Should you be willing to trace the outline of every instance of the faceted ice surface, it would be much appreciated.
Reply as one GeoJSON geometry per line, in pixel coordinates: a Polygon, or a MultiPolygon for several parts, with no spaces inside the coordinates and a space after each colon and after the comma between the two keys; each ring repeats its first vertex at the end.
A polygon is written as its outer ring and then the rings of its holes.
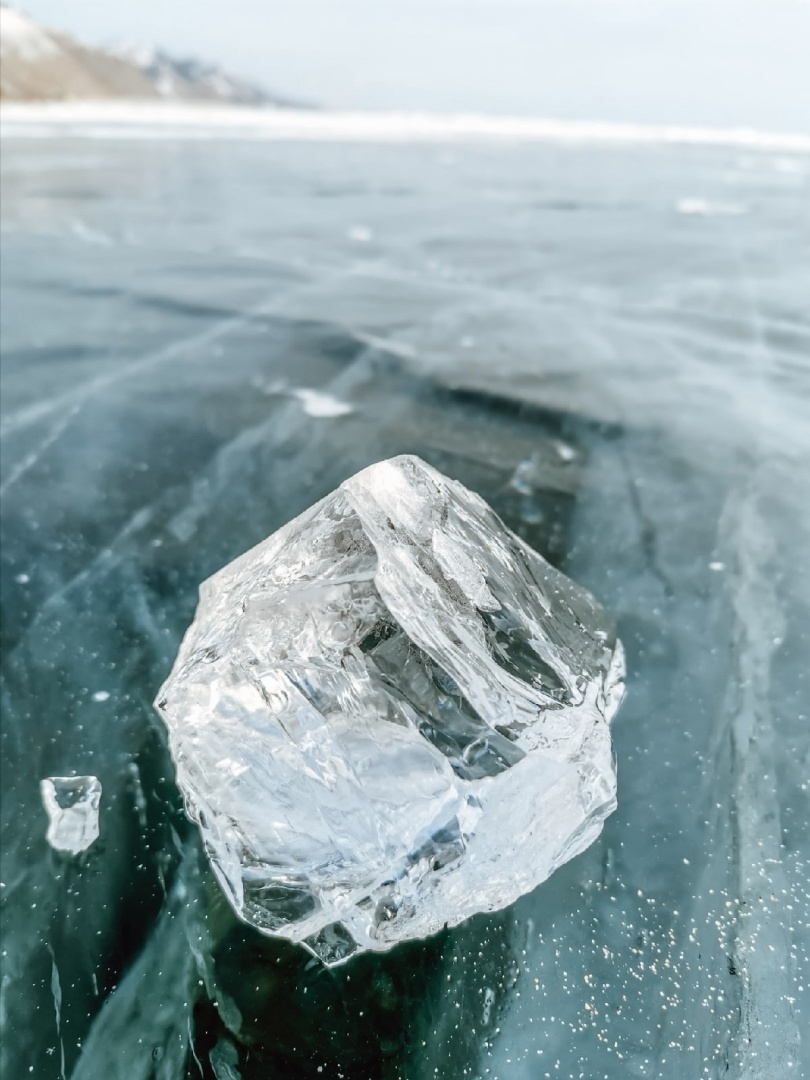
{"type": "Polygon", "coordinates": [[[327,963],[337,963],[359,949],[384,950],[403,940],[424,937],[478,912],[499,909],[531,889],[594,840],[615,804],[615,772],[608,724],[622,696],[623,652],[608,620],[592,598],[511,533],[481,498],[414,457],[403,456],[371,466],[201,585],[199,609],[156,704],[168,725],[178,779],[220,881],[239,916],[265,933],[303,942],[327,963]]]}
{"type": "Polygon", "coordinates": [[[39,783],[43,805],[49,817],[49,823],[46,836],[49,843],[56,850],[77,854],[87,849],[99,837],[99,807],[102,790],[99,780],[93,776],[78,776],[74,777],[52,777],[44,779],[39,783]]]}

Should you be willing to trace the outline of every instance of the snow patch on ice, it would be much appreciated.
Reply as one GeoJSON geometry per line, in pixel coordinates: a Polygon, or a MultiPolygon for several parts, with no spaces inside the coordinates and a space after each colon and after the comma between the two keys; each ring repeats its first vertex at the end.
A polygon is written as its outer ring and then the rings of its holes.
{"type": "Polygon", "coordinates": [[[350,414],[354,411],[352,404],[341,401],[335,397],[326,393],[305,388],[292,388],[288,392],[301,402],[304,412],[308,415],[315,418],[332,418],[350,414]]]}

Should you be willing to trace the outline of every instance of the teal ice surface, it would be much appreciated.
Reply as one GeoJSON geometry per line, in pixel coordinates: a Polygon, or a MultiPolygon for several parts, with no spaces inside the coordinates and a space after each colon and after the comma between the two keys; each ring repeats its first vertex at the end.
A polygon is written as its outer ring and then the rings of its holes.
{"type": "Polygon", "coordinates": [[[810,478],[809,162],[806,156],[714,148],[554,146],[351,146],[9,139],[2,155],[2,621],[3,1073],[56,1077],[399,1077],[779,1077],[809,1073],[807,837],[810,478]],[[617,621],[628,659],[627,695],[613,732],[619,771],[618,808],[593,846],[507,910],[329,972],[295,946],[263,939],[231,915],[184,816],[164,735],[150,705],[193,615],[198,583],[373,461],[412,452],[482,495],[517,534],[590,590],[617,621]],[[74,774],[100,780],[99,839],[70,860],[49,848],[39,781],[74,774]],[[317,390],[352,411],[313,417],[297,390],[317,390]]]}

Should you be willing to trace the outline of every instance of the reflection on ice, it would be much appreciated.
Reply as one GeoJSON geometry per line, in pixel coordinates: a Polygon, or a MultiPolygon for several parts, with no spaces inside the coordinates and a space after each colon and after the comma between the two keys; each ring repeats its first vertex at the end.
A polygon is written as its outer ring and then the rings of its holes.
{"type": "Polygon", "coordinates": [[[102,790],[99,780],[93,776],[51,777],[42,780],[40,786],[42,801],[49,818],[47,840],[53,849],[73,854],[77,854],[87,849],[99,836],[99,807],[102,790]]]}

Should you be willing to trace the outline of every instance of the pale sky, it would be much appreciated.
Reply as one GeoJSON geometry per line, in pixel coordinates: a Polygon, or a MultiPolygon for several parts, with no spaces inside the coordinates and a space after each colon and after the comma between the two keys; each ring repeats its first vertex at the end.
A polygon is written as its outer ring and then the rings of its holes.
{"type": "Polygon", "coordinates": [[[170,51],[213,60],[282,94],[336,108],[464,111],[597,120],[752,127],[810,132],[810,2],[806,0],[285,0],[226,0],[220,5],[204,0],[135,0],[122,4],[99,0],[22,0],[19,5],[37,20],[94,43],[128,41],[160,44],[170,51]]]}

